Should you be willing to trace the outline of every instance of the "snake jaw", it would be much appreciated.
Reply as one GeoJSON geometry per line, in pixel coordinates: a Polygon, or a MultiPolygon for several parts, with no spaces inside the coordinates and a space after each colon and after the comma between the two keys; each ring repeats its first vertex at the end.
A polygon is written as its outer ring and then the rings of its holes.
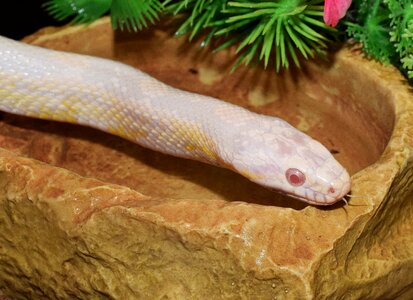
{"type": "Polygon", "coordinates": [[[333,204],[336,202],[340,201],[338,200],[333,203],[320,202],[320,201],[310,199],[310,198],[304,196],[300,196],[295,193],[289,192],[288,192],[284,190],[270,189],[272,190],[292,198],[302,201],[311,205],[320,206],[325,206],[333,204]]]}
{"type": "Polygon", "coordinates": [[[332,205],[340,201],[344,198],[344,196],[340,198],[334,198],[321,194],[319,194],[324,196],[325,201],[316,200],[310,199],[312,198],[302,196],[298,196],[297,194],[285,192],[286,191],[280,191],[276,190],[279,192],[290,197],[307,203],[311,205],[318,206],[327,206],[332,205]],[[329,198],[328,200],[326,199],[329,198]]]}
{"type": "MultiPolygon", "coordinates": [[[[349,193],[351,186],[351,180],[349,175],[345,169],[343,169],[340,175],[336,179],[332,180],[327,184],[322,180],[318,180],[318,182],[311,172],[306,174],[309,180],[303,186],[298,186],[290,185],[289,189],[285,188],[279,189],[272,187],[270,189],[286,195],[292,198],[297,199],[316,206],[325,206],[334,204],[340,201],[349,193]]],[[[267,184],[268,188],[271,185],[267,184]]]]}

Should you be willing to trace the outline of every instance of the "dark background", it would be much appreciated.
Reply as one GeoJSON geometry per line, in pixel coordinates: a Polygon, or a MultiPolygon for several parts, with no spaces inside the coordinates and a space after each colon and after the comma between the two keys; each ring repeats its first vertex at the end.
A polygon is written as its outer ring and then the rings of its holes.
{"type": "Polygon", "coordinates": [[[34,32],[43,27],[53,25],[61,25],[68,22],[58,22],[47,13],[42,6],[47,0],[2,0],[0,6],[0,35],[15,39],[19,39],[34,32]]]}

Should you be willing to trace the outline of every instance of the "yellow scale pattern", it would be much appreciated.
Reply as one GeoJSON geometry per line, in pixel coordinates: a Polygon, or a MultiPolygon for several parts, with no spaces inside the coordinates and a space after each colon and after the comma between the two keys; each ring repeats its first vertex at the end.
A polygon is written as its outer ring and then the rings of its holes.
{"type": "MultiPolygon", "coordinates": [[[[199,125],[177,119],[169,118],[168,124],[158,124],[154,126],[151,121],[151,117],[147,118],[143,115],[137,114],[131,117],[122,107],[119,100],[97,87],[83,85],[77,81],[76,86],[77,94],[72,94],[63,99],[56,99],[53,95],[58,94],[63,95],[70,87],[70,82],[63,83],[59,82],[50,82],[44,81],[40,84],[25,76],[9,76],[0,71],[1,86],[0,91],[0,99],[3,110],[11,111],[31,117],[91,126],[140,144],[160,144],[175,150],[175,154],[188,152],[188,156],[213,164],[221,163],[215,148],[208,135],[204,133],[199,125]],[[80,95],[97,95],[105,105],[103,108],[97,101],[88,101],[80,95]],[[23,94],[15,87],[24,85],[27,93],[23,94]],[[52,95],[48,91],[55,91],[52,95]]],[[[156,148],[159,151],[166,152],[165,149],[156,148]]],[[[161,115],[157,119],[162,119],[161,115]]]]}

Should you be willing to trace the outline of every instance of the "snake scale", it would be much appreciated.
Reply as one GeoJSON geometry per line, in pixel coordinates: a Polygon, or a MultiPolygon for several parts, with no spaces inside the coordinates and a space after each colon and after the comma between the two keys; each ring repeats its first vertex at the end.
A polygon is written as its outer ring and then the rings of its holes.
{"type": "Polygon", "coordinates": [[[15,114],[88,126],[122,137],[150,149],[179,157],[195,160],[230,169],[265,187],[276,190],[315,205],[329,205],[338,201],[350,192],[351,181],[348,173],[324,146],[281,119],[255,113],[238,106],[206,96],[180,90],[169,86],[132,67],[106,59],[46,49],[0,37],[0,110],[15,114]]]}

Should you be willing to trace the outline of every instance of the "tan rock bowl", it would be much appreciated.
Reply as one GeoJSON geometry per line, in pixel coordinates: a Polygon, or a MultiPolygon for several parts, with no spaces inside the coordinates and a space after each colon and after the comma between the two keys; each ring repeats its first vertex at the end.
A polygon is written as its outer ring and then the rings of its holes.
{"type": "Polygon", "coordinates": [[[356,49],[344,48],[331,55],[330,62],[306,62],[302,69],[276,75],[273,71],[241,68],[232,75],[227,74],[234,56],[231,51],[212,55],[175,37],[162,25],[139,34],[113,33],[106,18],[88,27],[46,28],[24,40],[40,46],[112,58],[140,68],[172,86],[217,97],[261,113],[280,116],[322,142],[351,173],[353,182],[352,194],[362,196],[327,208],[315,207],[264,189],[230,171],[153,152],[119,138],[88,128],[3,114],[0,126],[0,247],[0,292],[14,299],[346,299],[413,299],[413,293],[413,95],[409,87],[396,69],[365,59],[356,49]]]}

